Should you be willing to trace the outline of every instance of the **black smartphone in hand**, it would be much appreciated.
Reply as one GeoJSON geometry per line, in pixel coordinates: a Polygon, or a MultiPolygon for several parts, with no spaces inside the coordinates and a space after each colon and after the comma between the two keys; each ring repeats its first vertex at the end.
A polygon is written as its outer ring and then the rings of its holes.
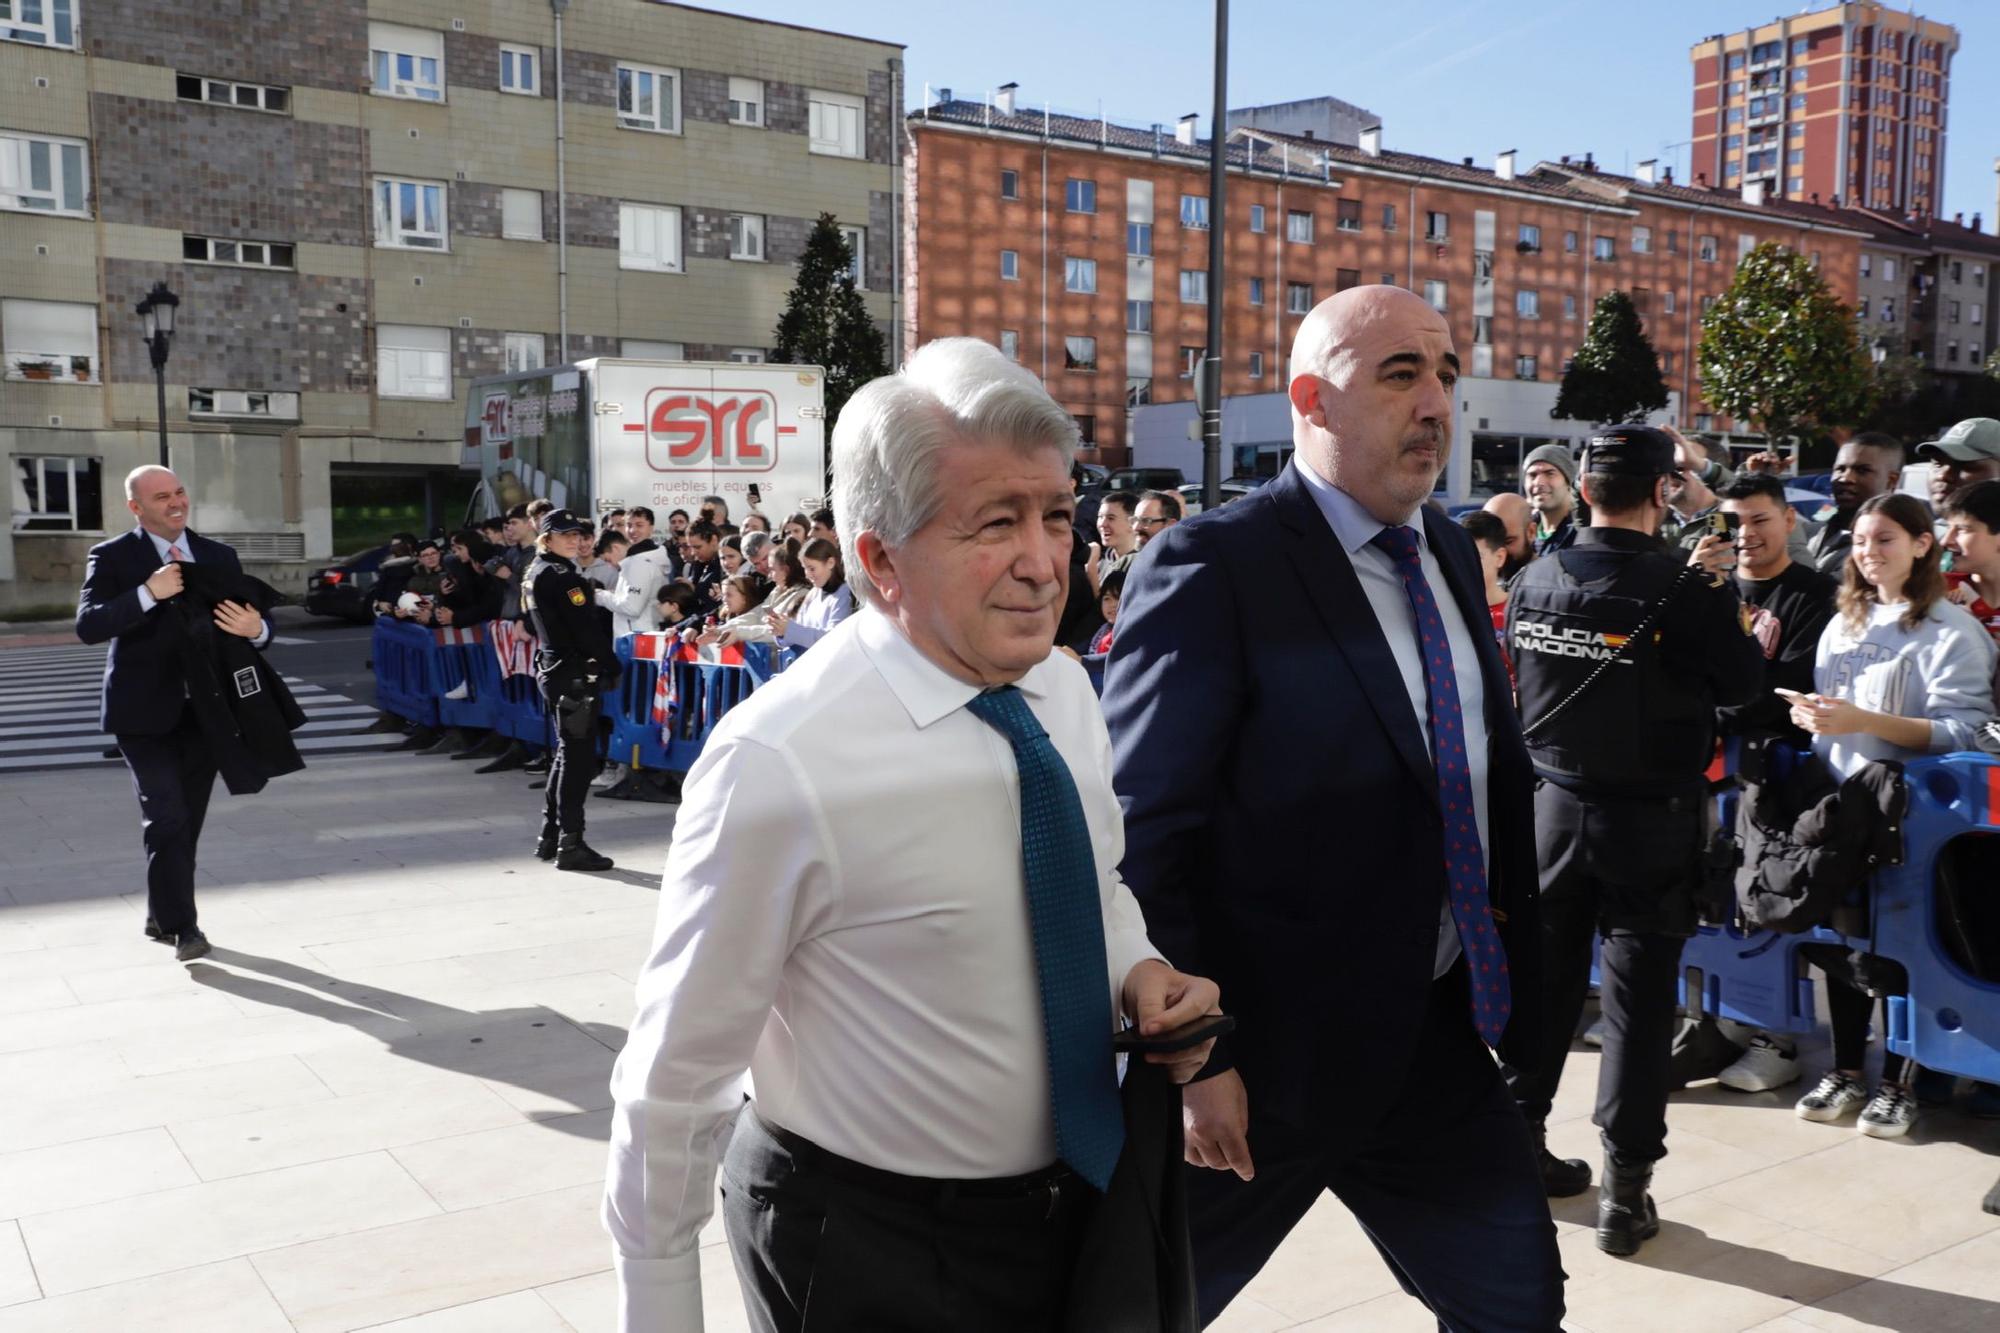
{"type": "Polygon", "coordinates": [[[1114,1035],[1114,1051],[1118,1053],[1149,1054],[1178,1052],[1227,1034],[1235,1029],[1236,1021],[1233,1015],[1217,1013],[1205,1015],[1187,1024],[1148,1037],[1141,1035],[1138,1026],[1129,1027],[1114,1035]]]}

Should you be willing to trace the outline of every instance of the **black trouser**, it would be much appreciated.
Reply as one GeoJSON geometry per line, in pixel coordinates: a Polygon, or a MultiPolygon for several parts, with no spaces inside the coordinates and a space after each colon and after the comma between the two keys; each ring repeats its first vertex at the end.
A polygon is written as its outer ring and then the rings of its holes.
{"type": "Polygon", "coordinates": [[[896,1175],[853,1163],[765,1123],[749,1105],[737,1119],[722,1169],[722,1212],[751,1327],[761,1333],[1027,1333],[1061,1329],[1070,1280],[1088,1211],[1089,1186],[1060,1166],[1017,1181],[948,1182],[896,1175]]]}
{"type": "Polygon", "coordinates": [[[1542,782],[1535,796],[1536,839],[1540,866],[1544,1030],[1539,1069],[1531,1073],[1508,1068],[1505,1075],[1524,1116],[1532,1125],[1546,1122],[1588,990],[1592,938],[1599,937],[1600,1000],[1605,1024],[1595,1115],[1604,1148],[1634,1165],[1665,1157],[1666,1117],[1677,1006],[1676,977],[1685,935],[1646,927],[1692,921],[1692,887],[1697,874],[1702,822],[1697,797],[1603,800],[1582,798],[1551,782],[1542,782]]]}
{"type": "Polygon", "coordinates": [[[544,699],[551,722],[552,757],[544,792],[544,825],[556,825],[562,835],[582,836],[585,826],[584,811],[591,783],[597,772],[596,737],[597,695],[592,691],[570,690],[571,697],[585,699],[592,730],[582,738],[564,734],[560,698],[563,692],[552,685],[544,685],[544,699]]]}
{"type": "Polygon", "coordinates": [[[198,928],[194,889],[197,846],[218,769],[191,706],[185,705],[173,730],[159,735],[120,734],[115,738],[131,772],[141,811],[143,838],[147,854],[148,912],[164,934],[175,935],[198,928]]]}
{"type": "MultiPolygon", "coordinates": [[[[1826,985],[1835,1069],[1861,1070],[1865,1067],[1869,1022],[1876,1005],[1874,997],[1841,977],[1827,974],[1826,985]]],[[[1909,1072],[1905,1058],[1888,1051],[1885,1046],[1881,1077],[1884,1082],[1902,1083],[1909,1072]]],[[[1884,997],[1881,1003],[1884,1023],[1882,1029],[1886,1038],[1888,999],[1884,997]]]]}
{"type": "Polygon", "coordinates": [[[1320,1125],[1296,1126],[1270,1119],[1251,1096],[1248,1141],[1256,1172],[1247,1183],[1231,1172],[1190,1166],[1186,1178],[1201,1317],[1212,1322],[1259,1270],[1322,1194],[1328,1190],[1352,1211],[1402,1286],[1434,1313],[1441,1328],[1466,1333],[1553,1333],[1562,1322],[1564,1278],[1553,1223],[1526,1127],[1471,1021],[1466,968],[1462,962],[1433,984],[1407,1075],[1400,1086],[1368,1091],[1381,1099],[1380,1118],[1361,1135],[1330,1137],[1320,1125]]]}

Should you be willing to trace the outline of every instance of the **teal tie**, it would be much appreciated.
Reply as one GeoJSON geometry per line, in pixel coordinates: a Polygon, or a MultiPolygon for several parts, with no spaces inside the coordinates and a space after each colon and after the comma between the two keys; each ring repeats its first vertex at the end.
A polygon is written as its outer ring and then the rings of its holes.
{"type": "Polygon", "coordinates": [[[974,697],[967,709],[1004,735],[1011,745],[1018,769],[1024,875],[1044,1025],[1056,1141],[1060,1158],[1100,1192],[1107,1187],[1123,1145],[1124,1127],[1115,1073],[1106,949],[1095,857],[1081,802],[1069,769],[1019,691],[1012,685],[974,697]]]}

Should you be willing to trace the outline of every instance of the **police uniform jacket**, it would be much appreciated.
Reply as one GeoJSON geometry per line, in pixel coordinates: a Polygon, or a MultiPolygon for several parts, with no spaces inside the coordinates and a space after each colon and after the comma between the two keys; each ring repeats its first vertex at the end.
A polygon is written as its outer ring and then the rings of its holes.
{"type": "Polygon", "coordinates": [[[1603,662],[1614,659],[1651,606],[1668,597],[1651,628],[1570,707],[1527,739],[1537,775],[1586,796],[1676,796],[1700,790],[1714,750],[1716,707],[1745,703],[1761,687],[1764,662],[1732,579],[1714,580],[1697,570],[1679,587],[1686,561],[1656,537],[1623,529],[1591,527],[1578,530],[1573,546],[1536,559],[1516,580],[1508,606],[1507,639],[1515,657],[1522,724],[1530,727],[1564,700],[1603,662]]]}
{"type": "Polygon", "coordinates": [[[594,594],[596,588],[569,559],[545,551],[530,566],[521,582],[523,611],[531,617],[541,646],[537,656],[537,673],[545,692],[574,688],[588,676],[594,676],[600,686],[607,685],[620,674],[610,635],[595,611],[594,594]]]}

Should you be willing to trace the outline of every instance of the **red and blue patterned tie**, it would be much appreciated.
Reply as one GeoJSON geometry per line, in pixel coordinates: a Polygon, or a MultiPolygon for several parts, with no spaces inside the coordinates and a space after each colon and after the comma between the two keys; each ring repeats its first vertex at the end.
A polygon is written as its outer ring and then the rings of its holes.
{"type": "Polygon", "coordinates": [[[1432,748],[1444,818],[1449,905],[1469,967],[1473,1024],[1486,1045],[1497,1047],[1510,1011],[1510,987],[1505,952],[1491,918],[1484,854],[1478,834],[1464,728],[1450,646],[1438,605],[1421,565],[1417,533],[1406,525],[1386,527],[1370,541],[1393,558],[1415,615],[1426,680],[1432,748]]]}

